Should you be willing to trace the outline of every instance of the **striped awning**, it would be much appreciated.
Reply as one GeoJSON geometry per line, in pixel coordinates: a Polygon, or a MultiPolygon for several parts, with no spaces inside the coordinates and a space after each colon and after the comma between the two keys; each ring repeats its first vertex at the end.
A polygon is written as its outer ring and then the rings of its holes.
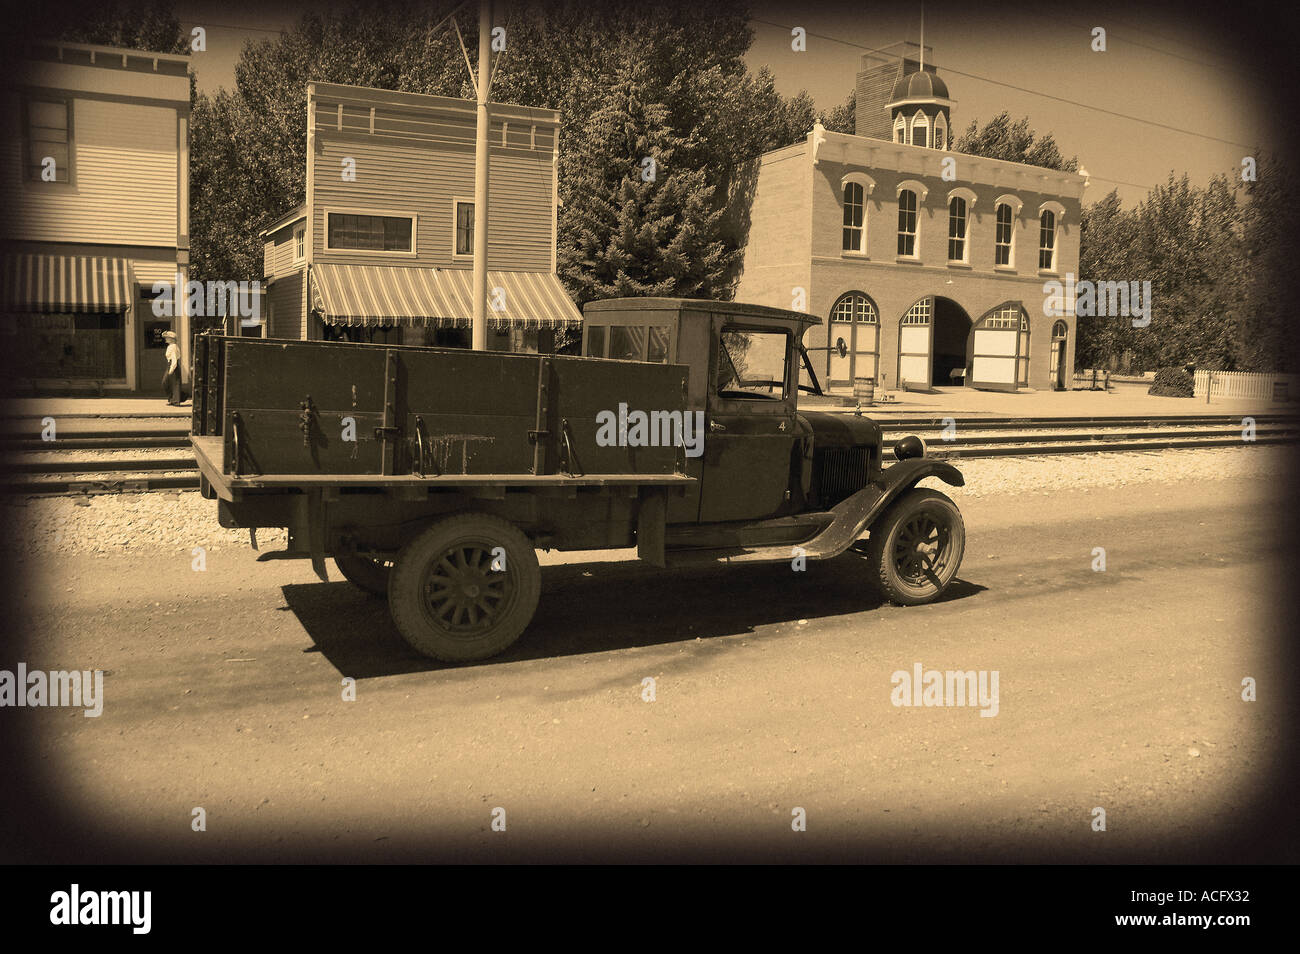
{"type": "Polygon", "coordinates": [[[131,302],[129,267],[126,259],[105,257],[28,254],[6,254],[0,262],[0,309],[13,312],[112,312],[125,310],[131,302]]]}
{"type": "MultiPolygon", "coordinates": [[[[312,304],[327,324],[343,325],[414,324],[441,327],[471,327],[473,304],[471,269],[445,269],[367,265],[316,264],[311,269],[312,304]]],[[[581,316],[554,273],[489,271],[487,314],[489,327],[552,328],[581,325],[581,316]]]]}

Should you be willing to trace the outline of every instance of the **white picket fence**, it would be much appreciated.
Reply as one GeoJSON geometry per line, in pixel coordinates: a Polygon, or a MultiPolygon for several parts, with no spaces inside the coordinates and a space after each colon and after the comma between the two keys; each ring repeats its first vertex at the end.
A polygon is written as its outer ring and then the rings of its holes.
{"type": "Polygon", "coordinates": [[[1274,401],[1300,400],[1300,375],[1244,372],[1229,372],[1197,370],[1194,375],[1194,397],[1204,399],[1208,393],[1210,398],[1247,398],[1274,401]]]}

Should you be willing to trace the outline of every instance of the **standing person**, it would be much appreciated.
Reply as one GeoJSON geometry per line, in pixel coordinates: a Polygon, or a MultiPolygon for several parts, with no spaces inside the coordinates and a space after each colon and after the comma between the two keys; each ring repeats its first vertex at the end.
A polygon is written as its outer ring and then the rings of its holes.
{"type": "Polygon", "coordinates": [[[163,386],[167,396],[167,402],[169,406],[176,406],[181,404],[181,378],[179,368],[180,352],[177,343],[177,337],[175,331],[167,331],[162,334],[167,343],[165,357],[168,363],[163,380],[163,386]]]}

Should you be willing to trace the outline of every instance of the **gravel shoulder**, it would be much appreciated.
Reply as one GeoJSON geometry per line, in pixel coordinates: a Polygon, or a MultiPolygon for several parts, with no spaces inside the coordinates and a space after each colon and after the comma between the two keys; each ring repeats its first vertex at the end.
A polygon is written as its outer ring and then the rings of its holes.
{"type": "MultiPolygon", "coordinates": [[[[222,529],[216,522],[216,505],[192,490],[83,497],[11,497],[0,500],[0,549],[25,554],[98,553],[190,550],[195,547],[247,546],[248,531],[222,529]]],[[[966,479],[964,487],[951,487],[934,478],[923,481],[958,500],[1031,494],[1043,495],[1139,485],[1167,485],[1192,481],[1222,482],[1246,478],[1287,478],[1292,459],[1290,448],[1269,446],[1100,454],[1081,456],[953,460],[966,479]]],[[[284,530],[259,530],[259,546],[273,551],[287,544],[284,530]]]]}

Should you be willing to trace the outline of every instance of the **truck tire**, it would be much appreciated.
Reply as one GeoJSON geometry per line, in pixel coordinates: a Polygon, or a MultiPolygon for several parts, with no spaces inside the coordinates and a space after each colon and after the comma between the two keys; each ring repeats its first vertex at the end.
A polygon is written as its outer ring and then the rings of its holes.
{"type": "Polygon", "coordinates": [[[883,593],[890,602],[903,606],[923,605],[937,599],[956,575],[964,552],[965,537],[963,520],[957,507],[949,497],[934,490],[914,488],[900,496],[870,528],[867,552],[883,593]]]}
{"type": "Polygon", "coordinates": [[[487,514],[469,513],[445,518],[423,531],[399,552],[389,580],[388,593],[391,616],[402,637],[419,653],[446,662],[467,662],[488,658],[505,650],[521,635],[533,617],[540,596],[541,576],[534,547],[527,537],[508,521],[487,514]]]}
{"type": "Polygon", "coordinates": [[[393,565],[391,561],[381,561],[368,557],[358,555],[334,556],[335,564],[344,578],[365,592],[375,595],[383,596],[387,593],[390,574],[393,565]]]}

